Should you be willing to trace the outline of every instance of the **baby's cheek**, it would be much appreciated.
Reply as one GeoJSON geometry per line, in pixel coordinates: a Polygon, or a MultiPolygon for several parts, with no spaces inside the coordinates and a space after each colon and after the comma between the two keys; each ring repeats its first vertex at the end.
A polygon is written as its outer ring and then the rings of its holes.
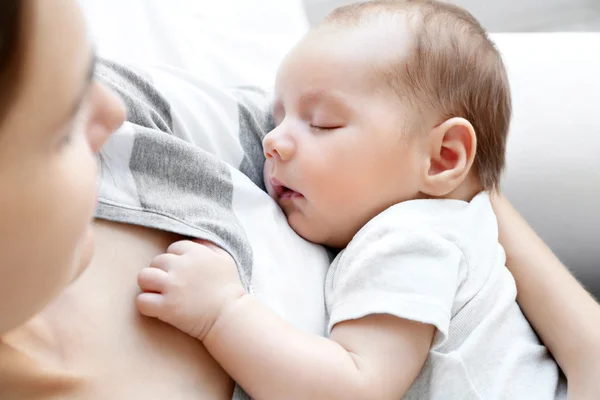
{"type": "Polygon", "coordinates": [[[270,181],[270,175],[269,171],[272,169],[270,160],[266,159],[265,166],[263,172],[263,176],[265,187],[269,196],[276,200],[275,192],[272,185],[270,181]]]}

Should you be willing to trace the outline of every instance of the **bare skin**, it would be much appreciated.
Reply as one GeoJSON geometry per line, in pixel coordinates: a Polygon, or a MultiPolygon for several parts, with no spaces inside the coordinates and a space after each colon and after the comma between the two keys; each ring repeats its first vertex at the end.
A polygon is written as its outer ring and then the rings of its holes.
{"type": "Polygon", "coordinates": [[[15,385],[10,393],[0,384],[0,398],[22,399],[51,398],[51,393],[56,393],[60,399],[92,400],[99,399],[142,399],[149,400],[176,399],[180,400],[217,399],[231,399],[233,383],[198,341],[163,323],[139,315],[133,301],[139,290],[135,284],[137,274],[155,256],[166,251],[167,246],[181,238],[172,234],[144,228],[97,220],[94,224],[96,239],[96,251],[91,265],[81,277],[37,317],[21,328],[5,337],[5,343],[19,350],[21,354],[0,346],[0,352],[9,353],[9,357],[0,357],[0,368],[4,362],[12,364],[22,361],[25,369],[11,372],[24,386],[30,386],[25,394],[15,385]],[[24,353],[32,359],[26,359],[24,353]]]}

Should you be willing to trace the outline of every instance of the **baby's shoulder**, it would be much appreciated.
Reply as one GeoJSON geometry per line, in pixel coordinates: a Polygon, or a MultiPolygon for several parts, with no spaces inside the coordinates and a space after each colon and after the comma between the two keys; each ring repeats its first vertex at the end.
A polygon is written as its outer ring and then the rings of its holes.
{"type": "Polygon", "coordinates": [[[431,233],[439,235],[453,242],[459,236],[476,236],[481,237],[482,230],[489,231],[497,231],[497,224],[488,193],[482,192],[469,202],[459,200],[443,199],[435,199],[413,200],[395,204],[373,218],[357,232],[350,244],[354,245],[373,240],[378,240],[385,236],[431,233]]]}

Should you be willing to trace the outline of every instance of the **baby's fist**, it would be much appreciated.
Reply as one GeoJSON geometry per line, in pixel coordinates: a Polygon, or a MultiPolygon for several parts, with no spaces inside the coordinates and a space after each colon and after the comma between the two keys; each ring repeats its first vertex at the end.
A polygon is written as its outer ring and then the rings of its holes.
{"type": "Polygon", "coordinates": [[[235,263],[229,254],[209,242],[180,241],[173,244],[167,249],[167,253],[157,256],[148,267],[142,270],[138,277],[138,284],[142,292],[137,299],[137,307],[143,315],[157,318],[174,326],[193,337],[203,340],[225,309],[234,304],[245,294],[240,282],[235,263]]]}

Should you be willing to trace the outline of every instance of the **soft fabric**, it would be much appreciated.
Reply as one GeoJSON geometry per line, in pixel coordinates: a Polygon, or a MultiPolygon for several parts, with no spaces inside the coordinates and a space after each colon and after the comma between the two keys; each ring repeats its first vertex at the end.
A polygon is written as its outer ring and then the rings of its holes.
{"type": "MultiPolygon", "coordinates": [[[[294,325],[311,332],[324,334],[324,310],[323,287],[325,272],[330,260],[326,256],[324,250],[299,238],[288,226],[286,218],[273,201],[238,170],[255,171],[253,180],[262,179],[262,171],[242,166],[245,161],[261,159],[263,150],[241,141],[250,139],[240,134],[240,124],[253,124],[254,109],[264,107],[265,95],[255,88],[267,88],[274,84],[276,70],[282,58],[307,30],[308,26],[302,0],[266,0],[259,2],[243,0],[171,0],[79,0],[90,25],[91,34],[99,54],[122,63],[143,67],[136,71],[153,81],[171,112],[178,115],[172,122],[179,125],[171,131],[187,142],[221,159],[229,166],[234,189],[232,198],[233,210],[251,245],[253,257],[252,284],[254,294],[294,325]]],[[[116,143],[130,133],[133,125],[128,122],[112,140],[116,143]]],[[[135,190],[133,180],[120,182],[123,192],[135,190]]],[[[131,194],[128,201],[136,205],[135,194],[131,194]]],[[[122,161],[128,168],[127,150],[122,161]]],[[[120,93],[128,92],[128,88],[121,88],[120,93]]],[[[145,101],[152,108],[157,106],[145,101]]],[[[111,162],[119,162],[116,156],[111,162]]]]}
{"type": "Polygon", "coordinates": [[[415,200],[394,205],[366,224],[334,261],[327,275],[326,290],[326,303],[329,319],[329,332],[337,323],[374,314],[387,314],[432,325],[438,329],[424,367],[404,399],[524,399],[566,399],[566,384],[549,352],[540,342],[516,303],[516,286],[512,276],[505,266],[505,254],[498,242],[497,225],[488,194],[482,193],[469,202],[454,200],[415,200]]]}
{"type": "Polygon", "coordinates": [[[147,66],[170,66],[180,68],[196,75],[218,86],[231,85],[253,85],[265,88],[273,86],[275,72],[283,57],[309,28],[302,0],[262,0],[258,1],[232,0],[79,0],[87,18],[93,40],[99,53],[103,57],[123,63],[147,66]]]}
{"type": "MultiPolygon", "coordinates": [[[[268,98],[264,91],[251,87],[220,89],[174,68],[163,70],[133,70],[111,62],[104,62],[99,67],[98,74],[101,81],[118,92],[127,106],[128,118],[123,127],[113,135],[101,153],[101,170],[98,184],[99,202],[96,217],[119,222],[139,225],[212,241],[230,253],[237,263],[242,281],[247,290],[296,327],[315,334],[324,335],[325,314],[324,310],[323,287],[329,256],[323,247],[306,242],[292,231],[280,209],[264,191],[262,172],[264,160],[261,140],[271,126],[268,98]]],[[[234,399],[246,398],[238,389],[234,399]]]]}

